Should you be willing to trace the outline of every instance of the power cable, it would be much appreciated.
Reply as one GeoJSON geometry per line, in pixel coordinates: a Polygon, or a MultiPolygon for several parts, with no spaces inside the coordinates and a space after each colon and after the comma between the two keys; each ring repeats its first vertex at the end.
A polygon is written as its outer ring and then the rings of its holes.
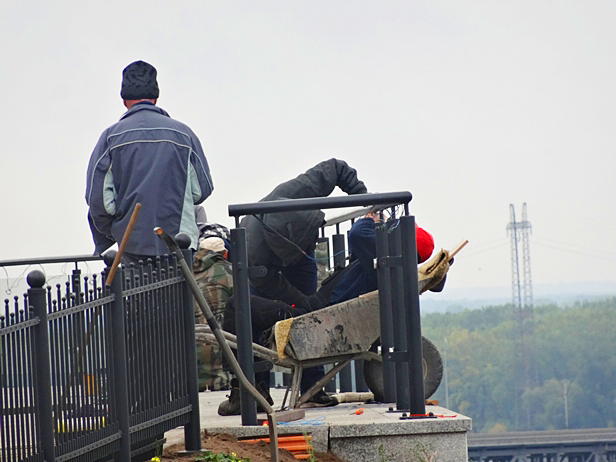
{"type": "Polygon", "coordinates": [[[550,248],[558,250],[577,254],[594,258],[612,262],[616,262],[615,258],[603,257],[599,256],[574,250],[561,248],[560,247],[552,246],[545,244],[536,243],[534,244],[543,247],[550,248]]]}
{"type": "Polygon", "coordinates": [[[509,244],[510,243],[506,242],[501,244],[488,248],[469,253],[462,253],[456,256],[456,260],[461,259],[463,259],[482,253],[509,245],[509,244]]]}
{"type": "Polygon", "coordinates": [[[610,254],[615,256],[616,258],[616,252],[614,252],[603,250],[592,249],[587,247],[583,247],[578,245],[547,238],[539,236],[533,236],[534,239],[538,239],[573,247],[577,249],[581,249],[602,254],[610,254]]]}

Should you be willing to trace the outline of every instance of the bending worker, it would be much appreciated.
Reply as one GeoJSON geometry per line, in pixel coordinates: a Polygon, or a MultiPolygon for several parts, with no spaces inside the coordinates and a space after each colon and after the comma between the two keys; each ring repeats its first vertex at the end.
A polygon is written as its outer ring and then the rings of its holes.
{"type": "MultiPolygon", "coordinates": [[[[376,226],[381,222],[376,214],[368,214],[367,216],[356,221],[349,232],[349,249],[351,256],[351,262],[346,268],[338,270],[324,281],[318,291],[310,297],[311,301],[302,308],[279,301],[274,301],[256,296],[251,296],[251,313],[253,333],[253,338],[259,338],[277,322],[288,318],[295,317],[338,303],[355,298],[378,289],[377,271],[374,267],[374,260],[376,256],[376,226]]],[[[422,263],[431,257],[434,247],[434,242],[432,236],[420,227],[416,227],[416,241],[418,262],[422,263]]],[[[224,330],[235,334],[235,318],[233,301],[231,298],[226,306],[224,317],[224,330]]],[[[228,407],[239,408],[239,392],[232,392],[229,402],[222,403],[223,410],[228,407]]],[[[435,292],[442,292],[445,282],[444,278],[438,285],[429,290],[435,292]]],[[[265,394],[260,387],[261,392],[267,398],[270,394],[265,394]]],[[[302,394],[307,390],[302,389],[302,394]]]]}
{"type": "MultiPolygon", "coordinates": [[[[263,277],[250,279],[253,294],[266,300],[281,302],[286,305],[293,306],[305,312],[323,307],[312,304],[317,300],[313,296],[317,289],[317,267],[314,253],[320,228],[324,223],[324,213],[318,210],[275,213],[245,217],[240,225],[246,229],[248,261],[250,266],[264,266],[268,273],[263,277]]],[[[329,196],[336,186],[348,194],[358,194],[367,193],[366,185],[357,178],[357,172],[344,161],[336,159],[330,159],[318,164],[297,177],[279,185],[261,201],[323,197],[329,196]]],[[[301,389],[303,393],[325,374],[322,366],[305,369],[302,378],[301,389]]],[[[229,399],[220,405],[219,410],[220,415],[240,414],[239,395],[234,386],[229,399]]],[[[331,406],[339,403],[322,390],[311,399],[311,405],[322,406],[331,406]]],[[[264,390],[269,390],[269,372],[262,372],[255,375],[257,387],[265,396],[264,390]]],[[[260,338],[253,326],[253,341],[263,344],[265,339],[260,338]]],[[[228,303],[233,304],[233,299],[228,303]]]]}

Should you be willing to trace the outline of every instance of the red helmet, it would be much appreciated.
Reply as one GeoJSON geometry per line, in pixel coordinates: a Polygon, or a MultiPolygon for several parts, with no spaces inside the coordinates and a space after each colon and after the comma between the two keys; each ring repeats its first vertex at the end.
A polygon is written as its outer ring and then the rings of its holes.
{"type": "Polygon", "coordinates": [[[429,259],[434,249],[434,241],[432,236],[426,231],[415,224],[416,232],[416,243],[419,262],[417,263],[422,263],[428,259],[429,259]]]}

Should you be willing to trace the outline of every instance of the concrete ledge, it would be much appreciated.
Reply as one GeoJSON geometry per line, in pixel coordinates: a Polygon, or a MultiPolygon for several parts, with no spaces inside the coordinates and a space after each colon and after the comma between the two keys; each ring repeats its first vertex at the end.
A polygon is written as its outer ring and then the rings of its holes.
{"type": "Polygon", "coordinates": [[[464,416],[449,417],[430,419],[399,420],[401,414],[384,414],[382,419],[375,420],[371,422],[359,424],[349,424],[347,423],[330,425],[330,438],[360,437],[367,437],[387,435],[401,435],[443,433],[467,432],[472,430],[471,419],[464,416]],[[392,422],[382,421],[386,418],[393,415],[397,421],[392,422]]]}
{"type": "Polygon", "coordinates": [[[468,462],[468,455],[466,433],[440,433],[436,434],[413,434],[393,436],[386,436],[343,438],[330,438],[330,451],[345,461],[360,462],[388,461],[433,460],[447,462],[468,462]]]}
{"type": "MultiPolygon", "coordinates": [[[[423,419],[401,420],[402,413],[387,412],[390,405],[378,404],[344,403],[334,407],[306,409],[306,415],[303,420],[279,425],[279,434],[311,434],[314,451],[323,452],[330,450],[344,460],[352,462],[369,462],[380,461],[383,457],[388,461],[401,460],[413,460],[413,456],[422,455],[427,458],[434,454],[435,460],[446,462],[468,462],[467,433],[473,428],[471,419],[438,406],[427,406],[426,411],[442,417],[423,419]],[[355,414],[360,407],[364,412],[355,414]]],[[[211,434],[227,433],[240,438],[246,437],[269,436],[268,428],[259,426],[241,426],[241,416],[221,417],[217,415],[218,404],[224,400],[229,392],[205,392],[200,394],[201,429],[211,434]]],[[[167,445],[183,443],[183,430],[179,428],[165,434],[167,445]]],[[[284,390],[272,389],[271,394],[277,406],[282,402],[284,390]]],[[[260,419],[266,415],[259,414],[260,419]]]]}

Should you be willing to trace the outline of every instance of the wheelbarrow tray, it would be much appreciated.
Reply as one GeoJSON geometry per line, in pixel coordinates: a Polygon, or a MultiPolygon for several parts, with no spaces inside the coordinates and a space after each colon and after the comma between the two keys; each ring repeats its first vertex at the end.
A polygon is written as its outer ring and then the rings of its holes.
{"type": "MultiPolygon", "coordinates": [[[[353,299],[293,318],[277,322],[274,328],[274,346],[280,358],[289,357],[299,361],[366,352],[380,336],[379,296],[377,290],[353,299]]],[[[445,275],[449,268],[447,251],[442,250],[419,268],[419,292],[422,293],[439,283],[445,275]]]]}

